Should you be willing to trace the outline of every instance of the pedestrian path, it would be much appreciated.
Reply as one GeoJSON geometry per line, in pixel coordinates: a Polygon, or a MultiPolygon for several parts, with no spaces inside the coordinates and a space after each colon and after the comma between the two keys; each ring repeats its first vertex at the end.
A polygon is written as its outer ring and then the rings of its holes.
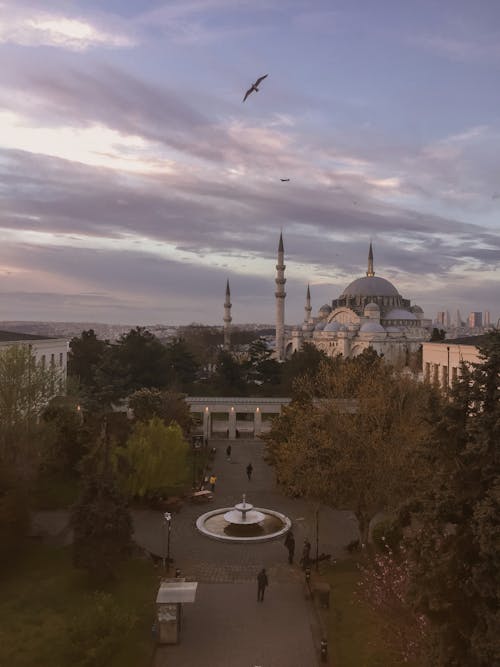
{"type": "MultiPolygon", "coordinates": [[[[347,543],[357,536],[352,514],[320,508],[319,527],[316,523],[316,507],[300,499],[290,499],[281,494],[275,483],[273,470],[263,460],[263,444],[257,440],[232,440],[231,461],[226,460],[227,440],[209,443],[218,449],[211,471],[218,477],[213,500],[202,506],[186,505],[172,519],[171,554],[184,577],[200,582],[195,604],[185,605],[181,641],[178,645],[158,647],[153,667],[314,667],[318,662],[318,639],[314,627],[314,616],[311,603],[305,596],[303,572],[297,564],[288,565],[288,553],[283,540],[248,545],[217,542],[198,533],[195,527],[196,517],[210,509],[232,506],[239,502],[243,493],[254,506],[278,510],[291,518],[297,546],[295,555],[300,557],[303,540],[307,537],[313,545],[313,557],[316,549],[316,531],[318,527],[318,551],[338,556],[347,543]],[[262,567],[266,568],[270,580],[264,602],[257,603],[257,573],[262,567]],[[246,468],[251,462],[253,470],[250,481],[247,477],[246,468]]],[[[153,553],[163,553],[164,546],[161,517],[152,512],[134,512],[135,540],[153,553]]]]}

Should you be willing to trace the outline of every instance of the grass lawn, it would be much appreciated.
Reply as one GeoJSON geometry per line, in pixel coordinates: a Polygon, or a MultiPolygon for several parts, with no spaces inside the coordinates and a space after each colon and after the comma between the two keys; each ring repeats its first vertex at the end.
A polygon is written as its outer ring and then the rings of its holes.
{"type": "MultiPolygon", "coordinates": [[[[45,665],[52,667],[65,667],[76,663],[68,658],[70,646],[67,631],[68,621],[79,615],[87,607],[92,615],[92,602],[88,596],[93,590],[88,586],[84,573],[73,568],[69,548],[43,546],[35,543],[9,568],[4,568],[0,582],[0,664],[12,667],[32,667],[36,665],[45,665]]],[[[149,667],[153,649],[151,630],[155,612],[155,601],[158,584],[157,574],[149,561],[131,560],[122,565],[118,581],[109,586],[106,591],[111,594],[120,607],[136,616],[137,621],[133,629],[124,636],[121,645],[104,667],[149,667]]],[[[87,662],[97,667],[102,667],[99,663],[87,662]]]]}
{"type": "Polygon", "coordinates": [[[368,606],[356,598],[356,586],[359,576],[355,559],[350,558],[345,560],[338,561],[327,570],[325,577],[331,585],[330,612],[329,616],[328,641],[334,667],[397,667],[398,663],[394,661],[385,646],[381,634],[382,627],[380,621],[368,606]]]}

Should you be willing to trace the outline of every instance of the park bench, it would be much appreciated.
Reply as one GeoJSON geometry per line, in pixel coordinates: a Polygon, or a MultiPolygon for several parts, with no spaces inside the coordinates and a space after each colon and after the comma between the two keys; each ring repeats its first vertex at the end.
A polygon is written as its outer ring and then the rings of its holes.
{"type": "Polygon", "coordinates": [[[191,502],[197,503],[201,503],[209,501],[213,499],[213,495],[211,491],[207,490],[201,490],[195,492],[191,494],[190,498],[191,502]]]}

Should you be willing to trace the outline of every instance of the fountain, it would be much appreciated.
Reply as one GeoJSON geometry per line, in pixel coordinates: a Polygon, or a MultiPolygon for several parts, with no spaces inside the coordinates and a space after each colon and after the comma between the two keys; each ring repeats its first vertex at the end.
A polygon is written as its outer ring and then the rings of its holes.
{"type": "Polygon", "coordinates": [[[233,508],[224,508],[207,512],[197,519],[196,526],[201,533],[213,539],[231,542],[259,542],[271,540],[284,535],[292,525],[289,518],[277,511],[261,508],[256,508],[246,501],[246,496],[243,494],[241,503],[236,504],[233,508]]]}

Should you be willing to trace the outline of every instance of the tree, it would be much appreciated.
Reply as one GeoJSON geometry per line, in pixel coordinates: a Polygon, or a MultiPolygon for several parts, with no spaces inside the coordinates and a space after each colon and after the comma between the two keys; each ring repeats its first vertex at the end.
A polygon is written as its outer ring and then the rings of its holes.
{"type": "Polygon", "coordinates": [[[72,338],[69,345],[68,364],[68,375],[74,377],[78,378],[82,386],[88,390],[95,388],[95,371],[102,361],[107,349],[109,348],[109,341],[105,341],[98,339],[93,328],[82,332],[80,336],[72,338]]]}
{"type": "Polygon", "coordinates": [[[309,343],[305,343],[300,350],[294,352],[290,359],[286,360],[283,365],[282,376],[282,391],[285,396],[293,394],[295,381],[299,378],[305,376],[313,376],[317,374],[321,363],[328,363],[328,358],[326,354],[315,346],[309,343]]]}
{"type": "Polygon", "coordinates": [[[215,373],[210,383],[209,383],[215,394],[230,396],[239,396],[246,395],[248,390],[244,374],[244,370],[240,362],[229,352],[223,350],[218,355],[215,373]]]}
{"type": "Polygon", "coordinates": [[[468,370],[464,365],[460,378],[454,385],[441,413],[430,413],[432,428],[423,451],[429,462],[427,483],[420,490],[408,511],[400,512],[406,526],[408,551],[412,566],[412,595],[416,609],[428,617],[434,630],[435,648],[432,664],[439,666],[487,667],[500,664],[500,641],[498,631],[500,616],[500,465],[500,331],[490,333],[480,349],[482,362],[468,370]]]}
{"type": "Polygon", "coordinates": [[[199,365],[185,341],[181,338],[175,338],[167,345],[166,352],[166,359],[168,383],[168,387],[176,391],[188,391],[195,380],[199,369],[199,365]]]}
{"type": "Polygon", "coordinates": [[[245,365],[247,373],[246,381],[252,387],[254,391],[264,394],[268,393],[279,384],[281,375],[281,366],[273,357],[274,352],[268,346],[264,339],[257,339],[250,344],[248,352],[248,360],[245,365]]]}
{"type": "Polygon", "coordinates": [[[415,610],[410,603],[408,592],[411,584],[410,565],[404,547],[399,547],[395,550],[385,544],[381,550],[374,554],[373,558],[360,566],[359,595],[368,606],[372,608],[381,623],[381,632],[388,648],[394,654],[395,664],[406,664],[419,665],[428,664],[429,638],[429,621],[425,615],[415,610]]]}
{"type": "Polygon", "coordinates": [[[15,466],[21,465],[25,470],[36,463],[34,449],[38,418],[43,408],[55,393],[60,377],[56,369],[50,367],[45,368],[37,362],[29,347],[22,345],[13,345],[0,351],[0,458],[7,464],[15,466]]]}
{"type": "Polygon", "coordinates": [[[18,478],[4,462],[0,459],[0,565],[3,565],[16,557],[29,528],[30,520],[27,494],[24,485],[20,483],[18,478]]]}
{"type": "Polygon", "coordinates": [[[117,343],[109,346],[95,370],[94,376],[97,387],[96,397],[101,405],[106,406],[125,398],[131,393],[144,387],[162,389],[167,387],[169,383],[169,364],[167,350],[158,338],[142,327],[136,327],[120,337],[117,343]]]}
{"type": "Polygon", "coordinates": [[[423,472],[416,453],[417,444],[427,429],[425,419],[429,404],[437,398],[431,388],[396,371],[373,353],[339,363],[338,369],[324,364],[314,378],[302,378],[299,400],[295,400],[274,422],[270,435],[266,438],[269,458],[276,468],[278,479],[288,493],[295,496],[304,495],[339,508],[352,509],[358,520],[362,543],[367,544],[370,521],[377,512],[395,506],[408,494],[423,472]]]}
{"type": "Polygon", "coordinates": [[[192,422],[191,414],[183,394],[170,391],[163,391],[156,389],[150,389],[144,388],[133,393],[129,398],[129,406],[133,411],[135,419],[142,422],[146,422],[150,420],[154,417],[159,417],[167,426],[172,422],[176,422],[182,429],[185,436],[188,433],[192,422]]]}
{"type": "Polygon", "coordinates": [[[127,444],[124,456],[128,464],[129,473],[126,485],[131,495],[140,497],[157,495],[162,493],[170,487],[175,487],[184,483],[188,476],[188,462],[189,446],[184,439],[180,426],[174,423],[166,426],[160,418],[154,417],[147,423],[137,422],[127,444]]]}
{"type": "Polygon", "coordinates": [[[80,498],[72,508],[71,523],[74,532],[73,545],[73,561],[76,567],[86,570],[95,582],[102,583],[114,578],[117,565],[129,555],[131,547],[132,525],[131,517],[124,497],[119,488],[112,458],[111,446],[104,427],[101,437],[95,449],[83,463],[82,486],[80,498]]]}
{"type": "Polygon", "coordinates": [[[46,439],[49,448],[44,452],[42,465],[45,471],[66,473],[74,476],[78,464],[84,455],[87,443],[86,433],[82,423],[82,416],[77,405],[70,401],[52,401],[42,412],[42,423],[52,428],[50,434],[46,439]]]}
{"type": "Polygon", "coordinates": [[[431,334],[430,342],[440,342],[446,339],[445,338],[446,333],[443,329],[439,329],[435,327],[434,327],[431,334]]]}

